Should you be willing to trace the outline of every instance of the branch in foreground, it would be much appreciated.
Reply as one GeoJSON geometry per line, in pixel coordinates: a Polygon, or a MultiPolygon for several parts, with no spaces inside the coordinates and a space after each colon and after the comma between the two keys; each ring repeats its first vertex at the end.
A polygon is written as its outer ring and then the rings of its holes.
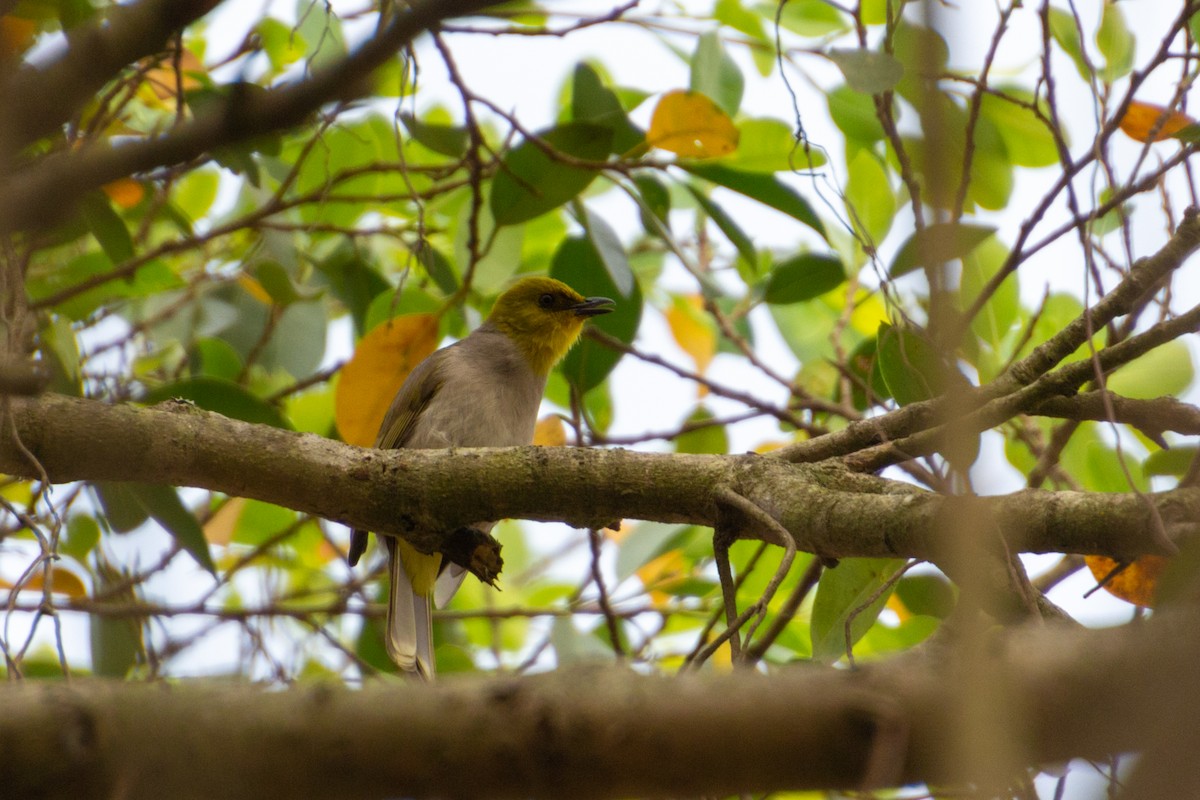
{"type": "Polygon", "coordinates": [[[0,232],[40,227],[62,218],[65,198],[76,197],[113,180],[158,167],[184,163],[216,148],[295,126],[327,102],[357,98],[369,88],[365,79],[398,50],[445,19],[470,14],[496,2],[492,0],[416,0],[385,29],[342,60],[308,78],[274,89],[251,93],[232,87],[228,97],[201,115],[172,129],[169,133],[117,146],[98,144],[79,152],[62,152],[45,157],[28,168],[5,177],[0,186],[0,232]]]}
{"type": "Polygon", "coordinates": [[[68,33],[62,55],[48,66],[14,70],[0,86],[0,107],[9,110],[0,120],[0,156],[5,162],[34,140],[66,122],[98,91],[125,67],[142,57],[161,52],[170,36],[206,14],[219,4],[221,0],[141,0],[111,7],[102,19],[68,33]]]}
{"type": "MultiPolygon", "coordinates": [[[[717,795],[796,789],[889,786],[915,782],[1000,787],[1028,765],[1157,749],[1181,737],[1194,742],[1200,695],[1195,668],[1200,652],[1195,611],[1162,614],[1146,624],[1105,631],[1066,631],[1057,626],[1023,629],[989,642],[985,658],[955,655],[939,666],[910,656],[852,671],[799,667],[768,676],[745,672],[721,676],[650,677],[615,669],[566,670],[530,678],[461,679],[433,687],[404,684],[353,691],[321,685],[276,692],[226,685],[149,686],[122,683],[12,684],[0,688],[0,784],[15,797],[209,798],[237,796],[303,798],[386,797],[594,798],[717,795]],[[976,701],[1001,712],[985,721],[989,730],[972,733],[969,710],[976,701]],[[1002,735],[1011,746],[994,749],[964,749],[962,738],[1002,735]]],[[[1185,777],[1192,765],[1176,763],[1170,768],[1185,777]]]]}
{"type": "MultiPolygon", "coordinates": [[[[423,552],[447,551],[445,531],[482,519],[513,518],[565,522],[580,528],[601,527],[621,518],[728,527],[744,538],[773,539],[754,519],[731,516],[716,500],[724,489],[742,495],[780,523],[794,537],[797,549],[830,557],[905,557],[939,561],[965,532],[939,525],[939,517],[954,503],[955,519],[978,519],[972,530],[996,531],[995,540],[980,544],[1004,552],[1052,552],[1097,554],[1125,560],[1145,553],[1166,554],[1151,535],[1150,499],[1176,542],[1200,532],[1200,489],[1181,489],[1148,495],[1029,491],[993,498],[945,498],[904,484],[827,465],[794,464],[761,455],[715,456],[640,453],[618,450],[537,447],[446,451],[379,451],[353,447],[320,437],[240,422],[178,402],[147,408],[47,395],[37,399],[10,398],[11,423],[23,446],[35,455],[51,481],[129,481],[197,487],[260,500],[358,527],[402,536],[423,552]]],[[[37,479],[42,475],[8,433],[0,437],[0,472],[37,479]]]]}

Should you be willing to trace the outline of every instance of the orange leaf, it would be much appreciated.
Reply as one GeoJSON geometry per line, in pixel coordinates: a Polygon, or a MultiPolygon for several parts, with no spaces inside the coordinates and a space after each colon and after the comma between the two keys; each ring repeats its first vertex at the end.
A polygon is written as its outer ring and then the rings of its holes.
{"type": "MultiPolygon", "coordinates": [[[[64,594],[74,598],[87,597],[87,591],[79,577],[63,567],[57,565],[52,567],[52,592],[58,594],[64,594]]],[[[20,591],[42,591],[45,584],[43,572],[37,571],[30,576],[19,588],[20,591]]],[[[13,588],[12,584],[0,578],[0,588],[13,588]]]]}
{"type": "Polygon", "coordinates": [[[544,446],[565,446],[567,441],[565,427],[560,416],[553,414],[542,417],[536,424],[533,441],[533,445],[544,446]]]}
{"type": "MultiPolygon", "coordinates": [[[[703,375],[716,353],[717,345],[715,325],[703,312],[703,300],[699,295],[675,296],[671,307],[666,310],[665,317],[671,332],[676,342],[694,361],[698,372],[703,375]]],[[[701,386],[701,396],[706,388],[701,386]]]]}
{"type": "Polygon", "coordinates": [[[1159,141],[1169,138],[1196,121],[1179,111],[1170,111],[1162,106],[1133,101],[1120,121],[1119,125],[1122,131],[1132,138],[1140,142],[1159,141]]]}
{"type": "Polygon", "coordinates": [[[647,137],[648,144],[687,158],[712,158],[726,155],[737,149],[739,132],[728,115],[703,93],[677,89],[663,95],[653,113],[647,137]]]}
{"type": "Polygon", "coordinates": [[[177,82],[174,58],[166,58],[145,73],[145,80],[155,96],[161,99],[173,98],[180,87],[185,92],[202,87],[203,83],[197,78],[195,74],[205,75],[205,69],[199,58],[191,51],[184,48],[178,61],[183,80],[177,82]]]}
{"type": "MultiPolygon", "coordinates": [[[[1104,584],[1104,589],[1118,598],[1140,606],[1153,607],[1158,578],[1167,566],[1168,558],[1150,555],[1138,558],[1104,584]]],[[[1085,556],[1085,561],[1097,581],[1103,580],[1119,566],[1119,562],[1102,556],[1085,556]]]]}
{"type": "Polygon", "coordinates": [[[141,202],[145,195],[145,189],[142,184],[131,178],[122,178],[102,186],[103,190],[113,202],[122,208],[129,209],[141,202]]]}
{"type": "Polygon", "coordinates": [[[342,439],[347,443],[367,447],[374,445],[379,428],[394,397],[413,368],[434,351],[438,341],[438,318],[432,314],[408,314],[378,325],[361,339],[352,358],[341,370],[335,395],[335,422],[342,439]]]}
{"type": "Polygon", "coordinates": [[[242,513],[247,503],[246,498],[236,497],[230,497],[209,519],[203,526],[204,537],[210,543],[220,545],[228,545],[232,540],[242,513]]]}
{"type": "Polygon", "coordinates": [[[17,55],[28,49],[33,43],[36,32],[36,23],[32,20],[11,15],[0,17],[0,58],[17,55]]]}

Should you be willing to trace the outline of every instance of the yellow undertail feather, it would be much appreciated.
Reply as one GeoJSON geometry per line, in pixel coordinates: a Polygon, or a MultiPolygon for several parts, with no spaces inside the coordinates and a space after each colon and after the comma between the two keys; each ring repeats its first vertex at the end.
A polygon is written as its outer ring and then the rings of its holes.
{"type": "Polygon", "coordinates": [[[429,555],[420,553],[406,543],[393,537],[388,537],[389,567],[391,582],[387,612],[385,643],[390,658],[407,674],[427,681],[433,679],[436,671],[432,640],[432,594],[441,564],[441,554],[429,555]]]}

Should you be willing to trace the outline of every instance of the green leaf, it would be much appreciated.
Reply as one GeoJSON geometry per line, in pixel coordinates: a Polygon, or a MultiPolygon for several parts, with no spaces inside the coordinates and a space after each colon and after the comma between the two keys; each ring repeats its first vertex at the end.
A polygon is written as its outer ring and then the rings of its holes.
{"type": "Polygon", "coordinates": [[[703,210],[735,247],[741,257],[747,264],[756,267],[758,258],[756,249],[748,236],[728,213],[699,189],[690,185],[685,186],[703,210]]]}
{"type": "MultiPolygon", "coordinates": [[[[527,221],[562,205],[582,192],[598,174],[595,170],[567,164],[553,159],[531,141],[524,141],[507,154],[492,182],[489,204],[497,225],[511,225],[527,221]]],[[[612,129],[589,123],[571,122],[541,133],[540,137],[558,152],[586,161],[602,161],[608,154],[613,138],[612,129]]]]}
{"type": "MultiPolygon", "coordinates": [[[[724,426],[720,425],[710,425],[681,433],[674,440],[676,452],[694,454],[724,454],[728,452],[729,442],[724,426]]],[[[686,420],[688,424],[708,422],[715,418],[711,411],[700,404],[686,420]]]]}
{"type": "Polygon", "coordinates": [[[296,31],[307,46],[307,65],[309,70],[315,70],[341,61],[346,55],[347,49],[340,18],[329,5],[311,0],[296,0],[296,31]]]}
{"type": "MultiPolygon", "coordinates": [[[[1051,130],[1030,108],[1019,105],[989,92],[983,96],[980,108],[982,116],[992,123],[1002,140],[1013,165],[1031,167],[1044,167],[1058,163],[1059,155],[1051,130]]],[[[1029,92],[1013,87],[1004,87],[999,89],[1006,97],[1010,97],[1032,103],[1034,99],[1029,92]]]]}
{"type": "Polygon", "coordinates": [[[1148,476],[1170,476],[1181,477],[1186,474],[1200,453],[1200,448],[1193,446],[1184,446],[1154,451],[1147,456],[1143,463],[1143,475],[1148,476]]]}
{"type": "Polygon", "coordinates": [[[890,277],[896,278],[922,267],[934,267],[949,261],[960,259],[968,254],[996,231],[996,227],[976,224],[947,222],[933,224],[911,235],[898,251],[889,271],[890,277]]]}
{"type": "Polygon", "coordinates": [[[1072,14],[1059,8],[1051,7],[1048,11],[1048,19],[1051,36],[1058,45],[1072,60],[1080,76],[1086,81],[1090,80],[1091,74],[1083,54],[1083,49],[1076,20],[1072,14]]]}
{"type": "Polygon", "coordinates": [[[436,286],[446,295],[452,295],[458,290],[459,280],[449,260],[426,240],[421,240],[416,249],[416,257],[436,286]]]}
{"type": "Polygon", "coordinates": [[[771,175],[741,171],[717,164],[681,163],[682,168],[694,175],[739,193],[786,214],[806,225],[825,237],[825,229],[809,203],[794,190],[771,175]]]}
{"type": "Polygon", "coordinates": [[[319,297],[321,293],[320,289],[303,289],[294,283],[286,268],[274,260],[266,260],[254,265],[254,275],[260,284],[276,304],[280,306],[287,306],[300,301],[310,301],[319,297]]]}
{"type": "Polygon", "coordinates": [[[93,484],[104,513],[104,520],[110,529],[117,533],[128,533],[146,522],[149,516],[145,509],[133,494],[129,484],[117,482],[94,482],[93,484]]]}
{"type": "Polygon", "coordinates": [[[192,349],[190,363],[193,375],[219,378],[235,382],[243,369],[244,363],[235,349],[221,338],[203,337],[196,340],[192,349]]]}
{"type": "MultiPolygon", "coordinates": [[[[877,337],[871,337],[864,340],[852,351],[848,363],[851,376],[855,378],[851,387],[851,402],[856,409],[864,410],[892,397],[879,369],[877,354],[877,337]]],[[[842,400],[839,383],[837,399],[842,400]]]]}
{"type": "Polygon", "coordinates": [[[307,44],[299,33],[278,19],[267,17],[258,23],[255,29],[274,72],[278,73],[303,57],[307,44]]]}
{"type": "Polygon", "coordinates": [[[827,570],[822,574],[813,605],[811,621],[812,650],[814,659],[832,663],[846,655],[848,646],[852,646],[871,628],[892,592],[880,590],[904,563],[904,559],[878,559],[852,558],[842,560],[836,568],[827,570]],[[850,642],[846,637],[846,622],[853,615],[850,625],[850,642]],[[879,596],[867,603],[877,591],[879,596]]]}
{"type": "Polygon", "coordinates": [[[633,176],[633,182],[640,194],[642,202],[639,206],[639,214],[644,230],[652,236],[661,237],[664,231],[669,232],[671,203],[670,192],[665,185],[652,174],[642,173],[633,176]]]}
{"type": "Polygon", "coordinates": [[[840,86],[827,93],[826,99],[833,122],[849,139],[862,145],[867,146],[884,139],[885,134],[876,114],[876,109],[873,98],[856,91],[847,86],[840,86]]]}
{"type": "Polygon", "coordinates": [[[238,384],[215,377],[195,377],[162,386],[148,392],[141,401],[148,405],[176,398],[187,400],[202,408],[231,418],[253,423],[288,429],[291,427],[277,409],[260,399],[238,384]]]}
{"type": "MultiPolygon", "coordinates": [[[[1017,271],[1012,271],[1001,283],[971,322],[971,330],[980,340],[987,343],[994,353],[999,354],[1006,336],[1018,320],[1020,296],[1017,271]]],[[[987,283],[1000,270],[1010,253],[1003,243],[994,237],[987,239],[977,248],[962,258],[963,267],[960,285],[961,308],[965,310],[979,297],[987,283]]]]}
{"type": "Polygon", "coordinates": [[[624,248],[616,232],[596,213],[582,204],[578,204],[582,212],[578,216],[587,236],[600,258],[619,295],[616,300],[629,297],[634,285],[634,277],[624,248]]]}
{"type": "Polygon", "coordinates": [[[737,65],[725,50],[716,31],[710,31],[700,36],[691,62],[690,89],[706,95],[731,117],[735,116],[740,105],[744,90],[744,79],[737,65]]]}
{"type": "Polygon", "coordinates": [[[893,54],[903,68],[903,76],[896,86],[896,92],[918,108],[926,109],[927,98],[924,87],[927,83],[937,81],[946,72],[949,59],[949,49],[945,40],[939,33],[927,27],[911,24],[901,19],[896,26],[893,41],[893,54]]]}
{"type": "Polygon", "coordinates": [[[828,161],[821,151],[812,148],[807,154],[796,140],[787,124],[779,120],[770,118],[756,118],[741,121],[738,126],[739,138],[737,150],[718,159],[714,162],[741,171],[765,173],[808,170],[822,166],[828,161]]]}
{"type": "Polygon", "coordinates": [[[863,148],[849,158],[845,200],[848,210],[852,212],[851,219],[855,226],[865,234],[869,242],[878,243],[884,239],[891,227],[896,211],[896,199],[888,178],[888,173],[879,159],[871,150],[863,148]]]}
{"type": "Polygon", "coordinates": [[[850,26],[849,19],[824,0],[787,0],[780,9],[775,3],[757,5],[760,14],[773,21],[778,10],[781,27],[806,37],[816,37],[848,30],[850,26]]]}
{"type": "Polygon", "coordinates": [[[855,91],[869,95],[885,92],[895,87],[904,75],[904,67],[896,58],[886,52],[861,49],[842,49],[834,48],[826,53],[827,57],[835,63],[846,79],[848,85],[855,91]]]}
{"type": "Polygon", "coordinates": [[[201,567],[215,576],[216,566],[212,559],[204,534],[194,515],[181,502],[175,489],[171,487],[151,484],[132,483],[126,484],[134,497],[150,517],[160,524],[201,567]]]}
{"type": "Polygon", "coordinates": [[[1100,24],[1095,37],[1099,51],[1104,55],[1106,62],[1101,72],[1101,76],[1105,83],[1111,83],[1127,75],[1132,69],[1136,46],[1135,38],[1129,30],[1120,7],[1114,0],[1106,0],[1100,24]]]}
{"type": "Polygon", "coordinates": [[[126,226],[105,195],[100,192],[92,192],[85,195],[80,202],[81,210],[88,228],[113,264],[120,264],[133,258],[134,250],[133,240],[126,226]]]}
{"type": "Polygon", "coordinates": [[[172,203],[193,223],[205,216],[216,199],[220,183],[220,174],[215,168],[204,168],[189,172],[173,184],[171,193],[172,203]]]}
{"type": "Polygon", "coordinates": [[[615,92],[605,85],[599,73],[590,64],[580,63],[575,67],[572,83],[572,120],[597,125],[610,129],[612,133],[612,154],[619,155],[634,152],[645,145],[645,134],[641,129],[631,123],[615,92]]]}
{"type": "Polygon", "coordinates": [[[1137,399],[1151,399],[1159,397],[1180,395],[1191,385],[1195,375],[1189,347],[1182,340],[1173,340],[1162,345],[1116,370],[1106,381],[1106,387],[1116,394],[1137,399]]]}
{"type": "MultiPolygon", "coordinates": [[[[347,244],[341,244],[328,257],[314,261],[317,269],[316,279],[325,281],[332,293],[349,311],[354,321],[356,333],[361,336],[365,331],[366,315],[372,300],[391,286],[366,258],[360,248],[347,244]]],[[[418,258],[424,262],[419,251],[418,258]]]]}
{"type": "MultiPolygon", "coordinates": [[[[618,300],[613,312],[592,319],[589,324],[626,343],[632,342],[640,322],[643,302],[640,288],[635,281],[630,296],[622,297],[591,241],[582,237],[571,237],[564,240],[555,254],[551,265],[550,276],[563,281],[585,296],[606,296],[618,300]]],[[[560,366],[561,372],[578,391],[585,392],[601,384],[623,355],[585,337],[567,355],[560,366]]]]}
{"type": "MultiPolygon", "coordinates": [[[[141,617],[110,616],[97,614],[91,616],[89,622],[89,635],[93,673],[101,677],[124,678],[129,672],[145,655],[141,617]]],[[[103,562],[96,571],[95,592],[102,595],[122,585],[126,577],[103,562]]],[[[131,590],[119,591],[115,598],[132,604],[136,599],[131,590]]]]}
{"type": "Polygon", "coordinates": [[[811,253],[805,253],[793,257],[775,266],[767,281],[764,298],[768,304],[789,304],[813,299],[841,285],[846,279],[845,269],[841,261],[834,256],[811,253]]]}
{"type": "Polygon", "coordinates": [[[970,384],[963,375],[946,361],[930,342],[916,332],[881,323],[878,332],[877,356],[881,374],[892,396],[902,405],[926,400],[944,394],[948,391],[967,388],[970,384]]]}
{"type": "Polygon", "coordinates": [[[76,514],[69,518],[66,538],[59,544],[59,552],[67,554],[84,564],[86,556],[99,544],[100,535],[100,529],[95,519],[90,515],[76,514]]]}
{"type": "Polygon", "coordinates": [[[743,33],[760,42],[768,42],[763,22],[763,15],[747,10],[739,0],[717,0],[713,8],[712,17],[719,22],[743,33]]]}
{"type": "Polygon", "coordinates": [[[909,612],[915,615],[929,616],[944,620],[953,611],[957,601],[957,590],[945,577],[938,575],[914,575],[910,573],[900,580],[895,587],[895,594],[909,612]]]}
{"type": "Polygon", "coordinates": [[[408,113],[400,113],[400,120],[413,139],[434,152],[454,158],[461,158],[466,154],[470,139],[468,130],[464,127],[425,123],[408,113]]]}

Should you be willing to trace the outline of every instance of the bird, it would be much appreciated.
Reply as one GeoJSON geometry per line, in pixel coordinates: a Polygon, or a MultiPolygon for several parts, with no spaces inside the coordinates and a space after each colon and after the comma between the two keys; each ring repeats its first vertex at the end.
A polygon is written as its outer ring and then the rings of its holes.
{"type": "MultiPolygon", "coordinates": [[[[444,449],[454,447],[497,447],[531,445],[548,374],[578,340],[588,319],[614,310],[616,303],[608,297],[585,297],[558,279],[531,275],[520,280],[498,296],[487,319],[468,336],[431,354],[413,369],[393,399],[378,432],[375,448],[444,449]]],[[[456,564],[445,564],[441,554],[423,554],[398,537],[384,535],[391,585],[388,599],[385,638],[387,653],[405,675],[427,681],[434,679],[436,669],[432,644],[432,604],[444,605],[461,584],[467,570],[456,564]]],[[[367,531],[353,530],[347,560],[354,567],[367,548],[367,531]]],[[[474,526],[487,533],[495,522],[481,522],[474,526]]]]}

